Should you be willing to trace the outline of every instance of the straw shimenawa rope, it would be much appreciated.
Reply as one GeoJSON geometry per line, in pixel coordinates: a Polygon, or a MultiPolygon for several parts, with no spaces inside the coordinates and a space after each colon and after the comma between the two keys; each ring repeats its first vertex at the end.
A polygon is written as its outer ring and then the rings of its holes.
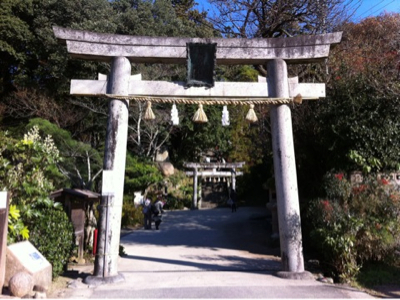
{"type": "Polygon", "coordinates": [[[218,98],[200,98],[192,99],[194,98],[172,97],[162,97],[140,96],[123,96],[117,95],[107,94],[104,96],[115,99],[131,100],[141,102],[167,103],[186,104],[218,105],[255,105],[270,104],[274,105],[285,104],[289,104],[294,102],[293,98],[242,98],[238,99],[218,98]]]}
{"type": "Polygon", "coordinates": [[[147,106],[144,118],[149,120],[156,119],[151,107],[152,102],[157,103],[184,104],[196,104],[200,106],[192,119],[194,122],[203,123],[208,122],[208,119],[203,109],[203,105],[250,105],[250,108],[247,114],[246,118],[248,121],[253,123],[259,121],[254,110],[254,105],[275,105],[296,103],[297,104],[301,104],[302,98],[300,94],[293,98],[242,98],[238,99],[226,98],[199,98],[169,97],[136,96],[132,95],[128,96],[124,96],[109,94],[104,95],[109,98],[125,100],[131,100],[141,102],[147,102],[147,106]]]}

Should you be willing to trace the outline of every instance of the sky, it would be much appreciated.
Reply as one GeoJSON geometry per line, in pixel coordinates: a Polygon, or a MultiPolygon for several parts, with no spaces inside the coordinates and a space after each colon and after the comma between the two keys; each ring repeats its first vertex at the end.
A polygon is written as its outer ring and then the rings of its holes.
{"type": "MultiPolygon", "coordinates": [[[[353,20],[355,23],[367,17],[371,16],[375,16],[380,14],[384,12],[393,12],[400,13],[400,0],[359,0],[361,4],[355,13],[353,20]]],[[[195,0],[198,4],[198,8],[200,11],[209,9],[208,0],[195,0]]],[[[357,0],[353,0],[354,4],[357,0]]]]}
{"type": "Polygon", "coordinates": [[[367,17],[371,16],[375,16],[380,14],[386,11],[387,12],[393,12],[400,13],[400,0],[362,0],[362,4],[361,5],[357,10],[355,16],[355,21],[358,21],[367,17]]]}

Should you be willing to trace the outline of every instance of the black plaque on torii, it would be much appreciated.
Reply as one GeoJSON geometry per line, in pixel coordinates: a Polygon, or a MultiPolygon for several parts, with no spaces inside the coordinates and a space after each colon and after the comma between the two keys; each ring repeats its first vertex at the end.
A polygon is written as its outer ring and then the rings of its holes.
{"type": "Polygon", "coordinates": [[[217,43],[187,43],[187,80],[186,87],[205,87],[210,88],[214,86],[214,82],[216,55],[217,43]]]}

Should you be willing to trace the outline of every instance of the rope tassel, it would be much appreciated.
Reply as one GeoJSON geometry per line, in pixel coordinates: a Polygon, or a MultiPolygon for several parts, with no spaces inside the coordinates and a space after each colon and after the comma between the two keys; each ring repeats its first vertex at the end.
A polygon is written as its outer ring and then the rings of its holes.
{"type": "Polygon", "coordinates": [[[173,104],[171,111],[171,120],[173,125],[179,125],[179,120],[178,111],[175,104],[173,104]]]}
{"type": "Polygon", "coordinates": [[[222,126],[229,126],[230,124],[229,115],[229,111],[227,110],[227,106],[225,106],[227,105],[223,106],[222,117],[222,126]]]}
{"type": "Polygon", "coordinates": [[[147,103],[147,107],[145,112],[144,119],[148,120],[152,120],[155,119],[155,115],[154,114],[151,107],[151,103],[149,100],[147,103]]]}
{"type": "Polygon", "coordinates": [[[301,94],[297,94],[293,99],[293,102],[297,104],[302,104],[302,96],[301,94]]]}
{"type": "Polygon", "coordinates": [[[203,109],[203,105],[201,104],[199,104],[199,107],[194,116],[192,120],[194,121],[192,122],[203,123],[208,122],[208,119],[203,109]]]}
{"type": "Polygon", "coordinates": [[[254,105],[252,104],[251,103],[250,108],[246,116],[246,120],[247,120],[252,123],[259,121],[258,120],[258,119],[255,113],[254,109],[254,105]]]}

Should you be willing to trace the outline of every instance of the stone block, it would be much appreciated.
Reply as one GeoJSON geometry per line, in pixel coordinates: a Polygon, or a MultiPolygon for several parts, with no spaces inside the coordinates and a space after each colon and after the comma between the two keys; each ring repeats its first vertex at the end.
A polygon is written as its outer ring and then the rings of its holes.
{"type": "Polygon", "coordinates": [[[351,184],[355,185],[358,184],[362,183],[363,181],[363,176],[361,171],[353,171],[352,173],[351,171],[350,178],[351,184]]]}
{"type": "Polygon", "coordinates": [[[169,154],[167,150],[166,149],[162,149],[158,151],[157,152],[155,161],[158,162],[165,162],[169,160],[169,154]]]}
{"type": "Polygon", "coordinates": [[[158,165],[160,170],[164,176],[170,176],[174,174],[174,166],[169,162],[159,162],[158,165]]]}
{"type": "Polygon", "coordinates": [[[33,277],[34,286],[39,286],[47,290],[50,286],[52,281],[52,266],[40,252],[28,241],[18,242],[7,247],[6,260],[5,285],[8,286],[10,279],[17,273],[22,272],[26,272],[33,277]]]}

